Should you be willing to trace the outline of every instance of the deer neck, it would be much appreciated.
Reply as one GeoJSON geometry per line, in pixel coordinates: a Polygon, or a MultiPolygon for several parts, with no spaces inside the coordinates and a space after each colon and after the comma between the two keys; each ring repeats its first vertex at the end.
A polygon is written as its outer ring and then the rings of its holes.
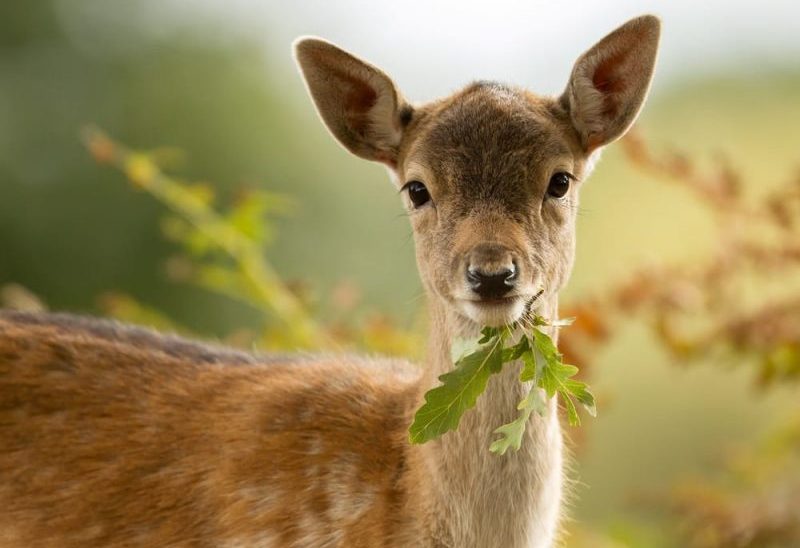
{"type": "MultiPolygon", "coordinates": [[[[493,454],[489,450],[495,428],[516,419],[516,407],[529,390],[518,379],[521,363],[505,363],[503,370],[491,378],[486,390],[473,409],[465,413],[457,430],[423,446],[442,526],[455,546],[550,546],[555,536],[560,507],[562,476],[562,442],[555,399],[548,401],[546,416],[532,416],[527,426],[525,438],[519,451],[510,450],[504,455],[493,454]]],[[[432,326],[429,366],[424,385],[425,392],[439,384],[438,376],[452,369],[451,346],[456,337],[473,338],[479,335],[479,327],[468,323],[441,303],[433,303],[431,313],[432,326]]],[[[557,296],[541,302],[539,310],[547,317],[557,317],[557,296]]]]}

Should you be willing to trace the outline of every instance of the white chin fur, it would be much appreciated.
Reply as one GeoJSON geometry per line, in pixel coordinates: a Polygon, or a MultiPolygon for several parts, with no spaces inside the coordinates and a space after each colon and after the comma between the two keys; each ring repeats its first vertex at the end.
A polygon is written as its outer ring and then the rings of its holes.
{"type": "Polygon", "coordinates": [[[489,305],[481,304],[471,301],[466,301],[462,302],[462,309],[465,315],[471,320],[480,326],[498,327],[498,326],[510,324],[520,319],[525,311],[525,303],[523,299],[517,299],[512,302],[507,304],[489,305]]]}

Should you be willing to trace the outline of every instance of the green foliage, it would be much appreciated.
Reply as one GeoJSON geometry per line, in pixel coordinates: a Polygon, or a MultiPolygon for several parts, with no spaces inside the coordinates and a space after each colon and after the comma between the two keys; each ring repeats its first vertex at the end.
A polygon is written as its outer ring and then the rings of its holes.
{"type": "Polygon", "coordinates": [[[540,316],[534,316],[531,326],[518,326],[521,333],[519,341],[506,347],[517,327],[484,328],[474,348],[458,343],[453,353],[460,356],[456,361],[454,370],[444,374],[438,379],[443,383],[425,394],[425,402],[417,412],[409,430],[411,443],[423,443],[456,429],[464,413],[473,407],[485,389],[491,376],[501,371],[504,363],[521,359],[523,365],[519,381],[531,383],[528,393],[517,406],[519,413],[517,419],[496,429],[494,433],[501,436],[490,445],[490,451],[503,454],[510,448],[516,450],[520,448],[528,420],[533,413],[544,415],[546,411],[546,400],[559,395],[564,402],[570,424],[576,426],[581,423],[573,398],[577,400],[592,416],[596,416],[595,399],[586,384],[573,378],[579,372],[576,366],[565,364],[552,339],[539,328],[546,326],[560,327],[569,323],[564,321],[549,322],[540,316]]]}
{"type": "MultiPolygon", "coordinates": [[[[385,318],[373,316],[355,328],[339,324],[325,324],[317,319],[304,294],[281,278],[263,252],[275,237],[271,220],[274,215],[287,212],[292,204],[286,197],[268,191],[242,191],[230,207],[220,207],[210,185],[187,181],[166,172],[164,163],[170,163],[176,154],[170,149],[145,152],[133,151],[114,141],[98,129],[90,128],[84,132],[85,144],[98,163],[108,164],[122,171],[133,186],[150,194],[172,212],[161,223],[162,233],[179,247],[181,254],[168,261],[167,271],[174,281],[187,282],[251,307],[262,319],[263,325],[256,334],[243,329],[232,334],[227,341],[241,346],[274,349],[338,349],[355,345],[382,353],[408,355],[421,346],[417,336],[396,328],[385,318]]],[[[122,319],[187,332],[170,319],[125,295],[115,294],[100,301],[106,312],[122,319]]]]}
{"type": "Polygon", "coordinates": [[[97,129],[89,128],[84,136],[88,148],[99,162],[112,164],[122,170],[134,186],[150,193],[174,213],[162,223],[163,233],[182,248],[189,260],[173,262],[173,273],[198,285],[249,304],[281,323],[280,337],[274,336],[277,331],[266,334],[262,339],[269,339],[271,346],[312,348],[330,346],[330,338],[310,315],[301,301],[286,285],[262,254],[271,232],[264,214],[285,209],[288,203],[284,197],[266,192],[252,192],[245,194],[228,211],[220,212],[215,209],[213,192],[205,185],[192,184],[167,175],[156,162],[157,155],[131,151],[114,142],[97,129]]]}
{"type": "MultiPolygon", "coordinates": [[[[572,399],[576,398],[593,417],[596,412],[594,398],[585,383],[572,379],[578,372],[578,368],[573,365],[564,364],[562,355],[558,352],[552,340],[545,334],[539,330],[534,328],[531,332],[533,336],[533,345],[534,351],[530,353],[534,359],[525,362],[525,367],[521,375],[521,380],[533,380],[535,384],[544,389],[548,397],[552,397],[557,393],[561,395],[567,408],[569,423],[577,426],[581,423],[572,399]]],[[[547,325],[542,318],[536,318],[535,325],[547,325]]]]}
{"type": "Polygon", "coordinates": [[[485,389],[491,375],[500,371],[503,364],[503,343],[508,336],[505,330],[491,336],[486,329],[477,349],[459,359],[454,370],[439,377],[442,385],[427,392],[425,396],[426,402],[417,412],[409,431],[411,443],[423,443],[457,428],[463,414],[475,405],[478,397],[485,389]]]}
{"type": "Polygon", "coordinates": [[[494,440],[490,446],[490,451],[495,453],[504,454],[510,447],[517,451],[521,446],[522,440],[528,420],[533,412],[543,416],[546,411],[546,407],[544,399],[539,388],[535,386],[530,389],[528,394],[518,405],[519,414],[517,419],[511,422],[497,428],[494,433],[500,435],[499,439],[494,440]]]}

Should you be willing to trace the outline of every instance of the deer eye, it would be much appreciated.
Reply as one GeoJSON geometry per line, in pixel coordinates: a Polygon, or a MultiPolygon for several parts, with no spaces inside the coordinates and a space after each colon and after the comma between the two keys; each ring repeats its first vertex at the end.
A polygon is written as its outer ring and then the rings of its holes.
{"type": "Polygon", "coordinates": [[[425,185],[419,181],[410,181],[403,187],[407,191],[410,199],[414,206],[414,207],[418,208],[430,201],[431,197],[425,185]]]}
{"type": "Polygon", "coordinates": [[[569,189],[572,176],[565,172],[558,172],[551,177],[547,191],[548,195],[555,198],[560,198],[566,195],[569,189]]]}

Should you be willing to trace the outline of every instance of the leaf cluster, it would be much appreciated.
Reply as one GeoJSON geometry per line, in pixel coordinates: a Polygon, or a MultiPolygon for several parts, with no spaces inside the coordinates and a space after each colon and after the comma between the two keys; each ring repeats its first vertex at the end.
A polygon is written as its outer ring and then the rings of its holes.
{"type": "Polygon", "coordinates": [[[499,437],[490,444],[490,451],[503,454],[510,448],[519,450],[530,416],[534,413],[544,415],[547,410],[546,401],[558,395],[563,401],[570,424],[574,426],[581,424],[574,399],[578,401],[593,417],[596,413],[594,397],[586,384],[574,378],[578,371],[577,367],[564,362],[553,341],[541,328],[547,326],[560,327],[569,323],[565,321],[550,322],[539,316],[535,316],[530,326],[492,328],[488,326],[482,330],[480,340],[462,349],[460,343],[454,344],[454,354],[458,354],[453,370],[440,376],[441,384],[425,394],[425,402],[417,412],[409,431],[411,443],[423,443],[457,428],[464,413],[475,406],[478,398],[485,390],[491,376],[500,372],[506,363],[519,360],[523,364],[518,379],[528,387],[527,395],[517,404],[518,416],[514,421],[500,426],[494,431],[499,437]],[[516,331],[520,333],[518,340],[513,342],[516,331]]]}

